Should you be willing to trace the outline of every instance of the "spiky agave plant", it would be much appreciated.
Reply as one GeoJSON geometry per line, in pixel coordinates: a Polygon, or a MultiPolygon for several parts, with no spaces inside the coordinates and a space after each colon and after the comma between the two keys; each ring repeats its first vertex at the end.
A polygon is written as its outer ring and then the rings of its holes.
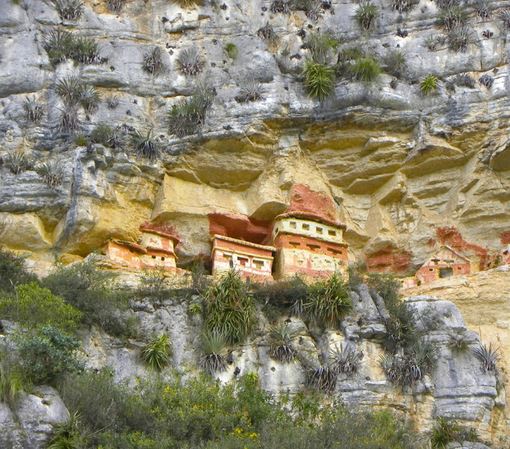
{"type": "Polygon", "coordinates": [[[160,371],[169,363],[171,352],[169,337],[165,334],[161,334],[161,335],[153,338],[142,350],[141,355],[144,362],[151,368],[160,371]]]}
{"type": "Polygon", "coordinates": [[[439,417],[435,425],[432,430],[431,441],[431,447],[434,449],[445,449],[451,442],[455,442],[459,433],[461,429],[455,421],[449,420],[443,417],[439,417]]]}
{"type": "Polygon", "coordinates": [[[237,273],[233,269],[227,273],[217,282],[208,289],[204,297],[205,313],[204,321],[205,327],[209,332],[216,332],[224,336],[228,343],[233,344],[242,342],[250,333],[254,323],[255,315],[255,308],[252,296],[248,291],[246,285],[237,273]]]}
{"type": "Polygon", "coordinates": [[[212,375],[216,372],[225,371],[227,366],[224,352],[227,344],[224,336],[219,331],[214,331],[210,332],[204,332],[202,335],[202,350],[203,354],[200,360],[200,365],[203,370],[212,375]]]}
{"type": "Polygon", "coordinates": [[[324,281],[319,281],[310,286],[307,301],[304,306],[305,312],[312,318],[325,325],[334,326],[352,309],[352,302],[346,285],[338,274],[334,273],[330,278],[324,281]]]}
{"type": "Polygon", "coordinates": [[[270,344],[269,355],[274,359],[284,363],[289,363],[294,359],[296,352],[292,345],[292,341],[295,336],[295,331],[294,333],[287,323],[281,323],[272,327],[270,333],[270,344]]]}
{"type": "Polygon", "coordinates": [[[376,19],[378,15],[378,10],[377,6],[369,1],[363,1],[359,6],[355,14],[355,18],[358,24],[363,30],[368,31],[374,28],[375,26],[376,19]]]}
{"type": "Polygon", "coordinates": [[[423,95],[430,95],[436,91],[438,87],[438,79],[435,75],[431,74],[429,74],[421,81],[420,86],[420,90],[423,95]]]}
{"type": "Polygon", "coordinates": [[[78,20],[83,13],[84,6],[82,0],[54,0],[54,4],[57,11],[61,19],[68,20],[78,20]]]}
{"type": "Polygon", "coordinates": [[[310,59],[305,62],[303,74],[305,82],[305,87],[309,95],[322,101],[332,93],[334,88],[335,72],[333,68],[324,64],[317,63],[310,59]]]}
{"type": "Polygon", "coordinates": [[[81,105],[87,113],[92,113],[96,111],[100,102],[101,98],[94,86],[88,85],[84,85],[82,89],[81,95],[79,101],[81,105]]]}
{"type": "Polygon", "coordinates": [[[337,379],[337,375],[336,371],[329,366],[325,365],[309,371],[307,379],[307,384],[308,386],[326,393],[330,393],[334,391],[336,387],[337,379]]]}
{"type": "Polygon", "coordinates": [[[5,164],[8,169],[14,174],[18,174],[31,168],[32,166],[32,162],[24,152],[20,150],[19,150],[9,153],[5,159],[5,164]]]}
{"type": "Polygon", "coordinates": [[[477,347],[473,349],[473,353],[477,359],[481,362],[481,366],[484,372],[495,372],[497,363],[499,356],[499,348],[493,348],[492,343],[488,346],[482,343],[477,347]]]}
{"type": "Polygon", "coordinates": [[[38,123],[42,119],[44,112],[43,106],[40,104],[33,98],[26,98],[23,106],[25,113],[26,119],[34,123],[38,123]]]}
{"type": "Polygon", "coordinates": [[[159,154],[159,150],[156,142],[152,138],[152,129],[149,129],[146,134],[142,134],[137,130],[134,131],[131,137],[132,143],[135,150],[139,156],[146,158],[151,160],[156,158],[159,154]]]}
{"type": "Polygon", "coordinates": [[[378,77],[381,72],[380,64],[372,57],[368,56],[369,57],[363,57],[357,58],[351,68],[351,72],[353,76],[356,80],[361,81],[368,83],[374,81],[378,77]]]}
{"type": "Polygon", "coordinates": [[[55,91],[65,104],[69,106],[75,105],[79,103],[82,97],[83,92],[85,88],[84,83],[77,77],[72,76],[58,81],[57,82],[55,87],[55,91]]]}
{"type": "Polygon", "coordinates": [[[55,425],[53,435],[46,449],[78,449],[82,447],[83,441],[80,431],[79,413],[75,412],[66,423],[55,425]]]}
{"type": "Polygon", "coordinates": [[[164,71],[164,65],[162,59],[162,53],[160,47],[155,47],[151,49],[151,50],[144,54],[142,68],[147,72],[153,75],[158,75],[164,71]]]}
{"type": "Polygon", "coordinates": [[[94,39],[87,37],[79,36],[75,38],[74,37],[73,42],[71,56],[73,60],[79,63],[84,64],[93,64],[99,60],[99,47],[97,43],[94,39]]]}
{"type": "Polygon", "coordinates": [[[359,368],[361,360],[363,356],[362,352],[357,351],[352,345],[341,345],[340,347],[336,346],[330,351],[330,364],[332,368],[338,373],[342,373],[347,375],[351,375],[357,372],[359,368]]]}
{"type": "Polygon", "coordinates": [[[52,65],[56,65],[61,62],[62,62],[71,57],[74,47],[74,39],[72,34],[66,31],[58,30],[51,30],[48,34],[44,36],[43,47],[47,53],[50,61],[52,65]]]}
{"type": "Polygon", "coordinates": [[[177,62],[181,71],[185,75],[194,76],[200,73],[203,69],[204,63],[199,53],[197,48],[193,46],[182,50],[177,58],[177,62]]]}
{"type": "Polygon", "coordinates": [[[43,180],[48,187],[54,189],[62,184],[64,175],[62,167],[58,163],[51,161],[39,164],[36,168],[37,173],[43,178],[43,180]]]}

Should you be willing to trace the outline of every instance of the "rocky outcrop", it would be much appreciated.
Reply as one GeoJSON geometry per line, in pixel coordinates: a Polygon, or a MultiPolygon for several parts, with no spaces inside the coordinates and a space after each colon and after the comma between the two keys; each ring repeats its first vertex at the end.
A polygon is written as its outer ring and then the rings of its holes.
{"type": "Polygon", "coordinates": [[[37,387],[31,394],[22,395],[11,408],[5,403],[0,402],[0,426],[2,430],[0,434],[0,447],[7,449],[44,449],[51,435],[54,426],[65,422],[69,419],[69,414],[65,406],[57,393],[52,387],[37,387]]]}

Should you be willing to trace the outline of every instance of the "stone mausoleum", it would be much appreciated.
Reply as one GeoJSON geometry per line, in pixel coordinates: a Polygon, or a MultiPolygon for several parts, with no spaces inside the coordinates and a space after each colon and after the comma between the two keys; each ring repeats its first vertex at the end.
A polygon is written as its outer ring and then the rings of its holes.
{"type": "Polygon", "coordinates": [[[423,264],[417,272],[415,277],[418,284],[428,283],[439,279],[453,276],[470,274],[472,271],[471,262],[469,258],[461,254],[450,247],[445,245],[443,245],[423,264]]]}
{"type": "Polygon", "coordinates": [[[108,241],[103,250],[109,268],[141,270],[142,269],[162,269],[166,271],[176,271],[176,261],[175,246],[179,243],[178,239],[170,228],[164,226],[160,226],[148,223],[145,223],[140,226],[141,236],[139,242],[131,242],[123,240],[112,239],[108,241]]]}

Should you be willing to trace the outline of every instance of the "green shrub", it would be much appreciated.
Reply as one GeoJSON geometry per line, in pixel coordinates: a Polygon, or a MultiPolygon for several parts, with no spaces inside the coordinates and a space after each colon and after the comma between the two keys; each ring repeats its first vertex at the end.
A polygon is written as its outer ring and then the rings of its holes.
{"type": "Polygon", "coordinates": [[[290,363],[296,355],[296,352],[292,344],[292,340],[297,335],[289,327],[287,323],[281,323],[272,327],[270,332],[269,339],[270,344],[269,355],[274,359],[283,363],[290,363]]]}
{"type": "Polygon", "coordinates": [[[58,30],[51,30],[44,38],[43,47],[47,53],[49,59],[52,65],[56,65],[71,57],[74,45],[74,39],[72,34],[66,31],[58,30]]]}
{"type": "Polygon", "coordinates": [[[322,64],[313,62],[312,60],[306,61],[303,73],[305,81],[305,86],[306,90],[309,95],[322,101],[332,93],[334,89],[335,73],[334,68],[322,64]]]}
{"type": "Polygon", "coordinates": [[[356,80],[366,82],[368,83],[374,81],[378,77],[381,72],[381,69],[378,62],[374,58],[370,57],[363,57],[355,60],[354,64],[353,64],[351,69],[352,75],[356,80]]]}
{"type": "Polygon", "coordinates": [[[162,333],[159,337],[155,337],[146,345],[145,345],[141,353],[142,358],[146,365],[157,371],[161,371],[169,363],[171,354],[170,341],[168,336],[162,333]]]}
{"type": "Polygon", "coordinates": [[[9,251],[5,250],[0,247],[0,296],[2,290],[6,292],[14,292],[16,285],[34,282],[37,282],[37,277],[28,271],[25,264],[25,259],[9,251]]]}
{"type": "Polygon", "coordinates": [[[370,2],[365,0],[366,1],[361,2],[355,14],[355,18],[360,28],[366,31],[372,30],[375,26],[378,15],[378,10],[377,6],[370,2]]]}
{"type": "Polygon", "coordinates": [[[253,287],[253,295],[256,300],[262,303],[287,307],[293,305],[296,301],[305,302],[308,294],[308,286],[298,275],[292,276],[292,278],[264,284],[255,284],[253,287]]]}
{"type": "Polygon", "coordinates": [[[255,309],[253,299],[249,293],[245,284],[236,271],[231,270],[207,290],[204,299],[205,310],[204,323],[207,332],[215,332],[224,336],[227,342],[233,344],[243,342],[251,331],[254,323],[255,313],[255,309]]]}
{"type": "Polygon", "coordinates": [[[432,431],[431,440],[431,445],[433,449],[445,449],[449,443],[457,441],[457,436],[460,431],[460,427],[458,425],[455,421],[449,420],[443,417],[439,417],[432,431]]]}
{"type": "Polygon", "coordinates": [[[80,135],[75,136],[74,140],[74,144],[79,147],[83,147],[87,146],[89,142],[86,136],[82,134],[78,134],[80,135]]]}
{"type": "Polygon", "coordinates": [[[91,142],[99,144],[111,148],[116,148],[122,146],[124,140],[118,129],[114,129],[105,123],[100,123],[94,128],[89,137],[91,142]]]}
{"type": "Polygon", "coordinates": [[[81,314],[76,308],[68,304],[61,298],[52,294],[50,290],[40,287],[36,282],[28,284],[24,284],[16,286],[14,294],[0,298],[0,313],[4,318],[12,320],[27,328],[32,328],[43,325],[51,325],[67,331],[72,331],[76,329],[80,320],[81,314]]]}
{"type": "Polygon", "coordinates": [[[438,79],[435,75],[431,74],[429,74],[421,81],[420,86],[420,90],[423,95],[430,95],[435,92],[437,91],[438,85],[438,79]]]}
{"type": "Polygon", "coordinates": [[[76,371],[82,368],[76,357],[76,351],[80,346],[80,342],[72,337],[65,334],[57,328],[48,325],[41,328],[37,331],[19,335],[16,340],[20,363],[24,374],[33,384],[40,384],[53,383],[66,373],[76,371]]]}
{"type": "Polygon", "coordinates": [[[85,86],[79,78],[75,77],[67,77],[56,82],[55,91],[65,104],[70,106],[72,105],[76,105],[80,102],[85,86]]]}
{"type": "Polygon", "coordinates": [[[60,267],[43,280],[43,284],[55,294],[61,296],[69,304],[82,311],[82,323],[89,325],[97,325],[110,334],[118,336],[131,336],[135,333],[133,328],[135,323],[122,313],[128,309],[127,295],[121,290],[116,290],[112,285],[116,274],[97,269],[94,262],[90,260],[85,262],[77,263],[67,267],[60,267]]]}
{"type": "Polygon", "coordinates": [[[335,272],[328,280],[316,282],[309,287],[309,293],[307,301],[304,306],[305,312],[314,320],[328,326],[336,326],[352,308],[352,303],[347,286],[343,281],[339,275],[335,272]]]}
{"type": "Polygon", "coordinates": [[[96,41],[92,38],[81,36],[73,37],[72,44],[72,48],[70,56],[74,61],[83,64],[93,64],[99,62],[99,47],[96,41]]]}
{"type": "Polygon", "coordinates": [[[238,55],[238,50],[237,46],[233,43],[229,42],[230,43],[225,44],[224,49],[225,52],[230,59],[236,59],[238,55]]]}
{"type": "Polygon", "coordinates": [[[337,76],[345,78],[352,78],[352,66],[354,63],[354,61],[360,58],[365,57],[365,53],[358,47],[348,47],[341,50],[338,54],[335,69],[337,76]]]}
{"type": "Polygon", "coordinates": [[[203,370],[212,375],[216,372],[225,371],[227,365],[224,353],[227,344],[224,336],[216,332],[204,332],[201,339],[202,345],[202,352],[203,354],[200,360],[200,365],[203,370]]]}

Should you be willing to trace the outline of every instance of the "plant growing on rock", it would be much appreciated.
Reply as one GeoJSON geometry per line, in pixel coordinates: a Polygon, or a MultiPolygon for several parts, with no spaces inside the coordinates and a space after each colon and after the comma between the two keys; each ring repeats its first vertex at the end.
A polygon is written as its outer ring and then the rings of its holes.
{"type": "Polygon", "coordinates": [[[239,103],[244,103],[258,101],[262,98],[261,92],[262,86],[258,81],[253,78],[248,78],[242,82],[239,93],[234,99],[239,103]]]}
{"type": "Polygon", "coordinates": [[[76,105],[80,102],[85,86],[83,82],[79,78],[75,77],[67,77],[56,82],[55,91],[65,104],[69,106],[76,105]]]}
{"type": "Polygon", "coordinates": [[[70,20],[74,21],[79,19],[83,13],[84,6],[82,0],[53,0],[56,9],[61,19],[66,20],[70,20]]]}
{"type": "Polygon", "coordinates": [[[160,371],[169,364],[171,352],[169,337],[165,334],[161,334],[160,336],[154,338],[147,344],[143,347],[141,354],[142,360],[151,368],[157,371],[160,371]]]}
{"type": "Polygon", "coordinates": [[[99,94],[94,86],[88,85],[84,85],[82,89],[79,101],[80,104],[87,113],[92,113],[96,111],[101,99],[99,94]]]}
{"type": "Polygon", "coordinates": [[[26,383],[27,383],[15,354],[5,346],[1,346],[0,349],[0,401],[8,404],[12,408],[15,404],[21,393],[25,391],[27,386],[26,383]]]}
{"type": "Polygon", "coordinates": [[[505,30],[510,30],[510,9],[505,9],[499,13],[499,19],[500,19],[505,30]]]}
{"type": "Polygon", "coordinates": [[[203,355],[200,359],[200,367],[209,374],[212,375],[216,372],[221,372],[226,370],[227,365],[225,355],[226,341],[223,335],[216,331],[211,332],[204,332],[201,339],[202,345],[202,351],[203,355]]]}
{"type": "Polygon", "coordinates": [[[277,39],[277,35],[274,30],[272,26],[268,23],[267,23],[257,31],[257,36],[258,36],[262,39],[272,42],[275,42],[277,39]]]}
{"type": "Polygon", "coordinates": [[[431,74],[430,74],[423,78],[420,84],[420,90],[422,94],[427,96],[432,94],[436,92],[438,87],[438,79],[435,75],[431,74]]]}
{"type": "Polygon", "coordinates": [[[175,0],[175,2],[184,8],[190,8],[202,4],[203,0],[175,0]]]}
{"type": "Polygon", "coordinates": [[[197,48],[193,46],[182,50],[179,54],[177,61],[180,71],[185,75],[189,76],[193,76],[197,75],[203,71],[204,63],[199,53],[197,48]]]}
{"type": "Polygon", "coordinates": [[[488,347],[484,344],[480,344],[479,346],[473,349],[473,353],[478,360],[480,361],[483,372],[495,372],[496,370],[497,362],[499,358],[499,348],[493,348],[491,343],[488,347]]]}
{"type": "Polygon", "coordinates": [[[6,166],[11,172],[13,174],[17,175],[27,170],[31,169],[33,164],[32,162],[23,151],[17,150],[8,154],[6,157],[4,162],[6,166]]]}
{"type": "Polygon", "coordinates": [[[446,449],[452,443],[456,442],[461,444],[466,441],[473,442],[479,441],[476,430],[472,428],[463,428],[454,420],[448,419],[444,417],[439,417],[436,422],[432,430],[431,439],[431,445],[432,449],[446,449]]]}
{"type": "Polygon", "coordinates": [[[490,19],[491,15],[491,8],[489,0],[475,0],[473,6],[477,14],[481,19],[486,20],[490,19]]]}
{"type": "Polygon", "coordinates": [[[451,50],[459,52],[465,52],[471,40],[471,32],[469,28],[465,27],[461,27],[452,30],[448,32],[447,37],[448,46],[451,50]]]}
{"type": "Polygon", "coordinates": [[[51,30],[44,38],[43,43],[43,47],[47,53],[50,61],[52,65],[56,65],[59,63],[64,61],[72,55],[74,47],[74,39],[72,34],[66,31],[58,30],[51,30]]]}
{"type": "Polygon", "coordinates": [[[80,429],[79,417],[78,413],[73,413],[67,422],[54,426],[53,434],[48,444],[47,449],[78,449],[84,447],[85,441],[81,434],[80,429]]]}
{"type": "Polygon", "coordinates": [[[403,78],[407,69],[407,63],[405,55],[401,50],[396,49],[388,51],[383,60],[384,64],[384,68],[385,72],[399,79],[403,78]]]}
{"type": "Polygon", "coordinates": [[[87,37],[82,36],[72,37],[72,45],[70,53],[70,57],[76,62],[83,64],[93,64],[99,61],[99,47],[97,43],[94,39],[87,37]]]}
{"type": "Polygon", "coordinates": [[[272,327],[270,333],[270,344],[269,355],[274,359],[283,363],[289,363],[294,359],[296,352],[292,345],[292,341],[295,336],[295,334],[289,327],[287,323],[281,323],[272,327]]]}
{"type": "Polygon", "coordinates": [[[467,13],[462,7],[458,6],[454,6],[441,10],[439,18],[439,22],[444,28],[448,32],[465,26],[467,18],[467,13]]]}
{"type": "Polygon", "coordinates": [[[325,393],[331,393],[335,390],[337,381],[337,375],[336,371],[328,366],[321,366],[317,368],[312,370],[308,374],[307,381],[307,385],[310,387],[325,393]]]}
{"type": "Polygon", "coordinates": [[[352,375],[358,371],[361,361],[363,357],[363,353],[358,351],[350,345],[341,345],[340,348],[336,345],[330,352],[330,365],[334,371],[338,374],[352,375]]]}
{"type": "Polygon", "coordinates": [[[457,352],[462,353],[460,352],[465,352],[469,349],[470,345],[470,341],[469,340],[464,333],[453,333],[449,335],[449,341],[448,345],[451,350],[457,352]]]}
{"type": "Polygon", "coordinates": [[[106,4],[109,11],[116,13],[120,13],[125,4],[126,0],[107,0],[106,4]]]}
{"type": "Polygon", "coordinates": [[[37,277],[28,271],[23,257],[17,255],[9,251],[3,250],[0,246],[0,295],[5,292],[8,293],[14,293],[16,285],[29,283],[37,281],[37,277]]]}
{"type": "Polygon", "coordinates": [[[335,72],[333,68],[323,64],[317,63],[312,60],[308,60],[305,64],[303,74],[305,81],[305,88],[310,96],[318,99],[321,101],[328,97],[333,92],[334,88],[335,72]]]}
{"type": "Polygon", "coordinates": [[[142,66],[143,70],[150,74],[154,75],[158,75],[164,71],[164,65],[162,59],[162,53],[160,47],[155,47],[151,49],[151,50],[144,54],[142,66]]]}
{"type": "Polygon", "coordinates": [[[363,1],[359,6],[355,14],[355,19],[361,29],[365,31],[369,31],[375,28],[376,20],[378,16],[378,7],[369,1],[363,1]]]}
{"type": "Polygon", "coordinates": [[[446,41],[446,37],[443,36],[439,36],[429,35],[425,41],[425,45],[430,51],[434,51],[444,45],[446,41]]]}
{"type": "Polygon", "coordinates": [[[290,0],[290,9],[304,11],[307,18],[313,21],[317,21],[320,17],[322,13],[322,2],[319,0],[290,0]]]}
{"type": "Polygon", "coordinates": [[[354,79],[368,83],[374,81],[378,77],[381,72],[381,69],[378,62],[374,58],[370,57],[363,57],[356,59],[354,63],[351,68],[351,72],[354,79]]]}
{"type": "Polygon", "coordinates": [[[270,11],[273,13],[289,14],[290,10],[289,4],[289,0],[273,0],[270,7],[270,11]]]}
{"type": "Polygon", "coordinates": [[[495,79],[491,76],[487,74],[483,74],[479,79],[479,83],[486,87],[488,89],[490,89],[492,87],[494,80],[495,79]]]}
{"type": "Polygon", "coordinates": [[[224,46],[224,50],[228,57],[233,60],[237,58],[238,54],[238,49],[236,45],[234,43],[230,42],[224,46]]]}
{"type": "Polygon", "coordinates": [[[80,122],[76,106],[68,106],[65,110],[61,110],[60,120],[58,126],[59,131],[66,134],[71,134],[76,131],[80,128],[80,122]]]}
{"type": "Polygon", "coordinates": [[[62,167],[58,163],[51,161],[47,162],[40,163],[36,168],[36,172],[40,175],[47,186],[53,189],[57,188],[59,186],[63,183],[64,173],[62,167]]]}
{"type": "Polygon", "coordinates": [[[149,298],[150,301],[155,302],[160,302],[170,295],[166,275],[163,269],[145,270],[140,277],[140,282],[137,293],[140,297],[149,298]]]}
{"type": "Polygon", "coordinates": [[[392,0],[392,9],[398,11],[400,14],[411,11],[419,2],[419,0],[392,0]]]}
{"type": "Polygon", "coordinates": [[[204,301],[205,310],[204,323],[206,332],[216,332],[223,336],[229,344],[235,344],[243,342],[250,333],[254,324],[255,314],[255,309],[253,299],[242,279],[235,271],[231,270],[218,281],[209,288],[205,294],[204,301]]]}
{"type": "Polygon", "coordinates": [[[206,113],[209,108],[212,104],[215,94],[215,90],[204,84],[200,83],[196,88],[191,98],[172,106],[168,114],[169,129],[170,133],[178,137],[182,137],[194,134],[200,130],[205,121],[206,113]]]}
{"type": "Polygon", "coordinates": [[[455,77],[454,82],[457,86],[462,86],[470,88],[475,88],[475,80],[468,74],[460,74],[455,77]]]}
{"type": "Polygon", "coordinates": [[[304,48],[307,48],[310,52],[311,58],[314,62],[322,64],[328,64],[331,58],[332,51],[336,49],[339,43],[338,39],[335,38],[332,34],[327,32],[323,33],[316,32],[309,35],[305,43],[304,48]]]}
{"type": "Polygon", "coordinates": [[[33,98],[26,98],[24,102],[23,107],[25,112],[25,116],[28,121],[35,123],[39,123],[43,117],[44,111],[43,106],[40,104],[33,98]]]}
{"type": "Polygon", "coordinates": [[[112,128],[108,125],[104,123],[100,123],[94,128],[89,137],[91,142],[99,144],[111,148],[116,148],[120,147],[124,144],[125,136],[120,127],[112,128]]]}
{"type": "Polygon", "coordinates": [[[132,133],[131,137],[131,141],[136,153],[141,157],[146,158],[152,160],[156,159],[159,154],[159,150],[158,146],[156,142],[152,137],[152,129],[149,129],[144,135],[137,130],[132,133]]]}
{"type": "Polygon", "coordinates": [[[352,308],[352,303],[347,286],[338,274],[334,273],[330,278],[324,281],[319,281],[313,284],[309,288],[309,293],[307,301],[304,305],[305,312],[313,319],[320,323],[329,326],[336,326],[352,308]]]}

